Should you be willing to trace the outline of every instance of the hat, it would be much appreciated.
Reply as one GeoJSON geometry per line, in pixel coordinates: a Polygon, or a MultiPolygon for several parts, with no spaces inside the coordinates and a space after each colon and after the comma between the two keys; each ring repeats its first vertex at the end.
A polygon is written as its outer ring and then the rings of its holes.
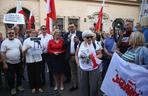
{"type": "Polygon", "coordinates": [[[91,30],[86,30],[82,33],[82,37],[84,40],[85,37],[92,36],[94,37],[95,36],[95,32],[94,34],[91,30]]]}

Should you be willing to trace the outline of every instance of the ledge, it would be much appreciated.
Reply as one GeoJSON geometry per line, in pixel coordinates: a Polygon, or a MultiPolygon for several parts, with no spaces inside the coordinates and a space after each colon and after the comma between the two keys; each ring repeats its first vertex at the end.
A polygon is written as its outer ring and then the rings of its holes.
{"type": "MultiPolygon", "coordinates": [[[[132,6],[140,6],[140,2],[137,1],[139,0],[106,0],[106,3],[109,4],[123,5],[132,6]]],[[[102,3],[104,1],[102,0],[64,0],[67,1],[80,1],[93,2],[97,2],[102,3]]]]}

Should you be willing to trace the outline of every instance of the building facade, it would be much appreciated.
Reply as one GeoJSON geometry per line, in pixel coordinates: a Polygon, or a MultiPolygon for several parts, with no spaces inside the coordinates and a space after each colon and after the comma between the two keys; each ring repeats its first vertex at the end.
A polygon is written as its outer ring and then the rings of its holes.
{"type": "MultiPolygon", "coordinates": [[[[102,4],[102,0],[55,0],[56,11],[57,17],[57,21],[54,23],[62,30],[67,31],[68,25],[71,22],[73,22],[77,24],[79,30],[83,30],[81,31],[88,29],[93,25],[93,23],[97,21],[97,16],[102,4]]],[[[140,5],[138,1],[136,0],[106,0],[103,11],[103,29],[104,31],[108,31],[111,27],[112,22],[117,18],[121,18],[124,19],[128,18],[132,19],[136,22],[138,22],[138,18],[140,9],[140,5]]],[[[46,17],[46,5],[44,0],[21,0],[22,2],[22,6],[28,17],[31,10],[32,10],[35,17],[35,21],[36,29],[38,29],[41,25],[45,25],[46,17]]],[[[3,23],[3,15],[9,13],[15,12],[16,5],[16,1],[18,0],[0,0],[0,33],[1,31],[4,35],[5,33],[5,27],[3,23]]]]}

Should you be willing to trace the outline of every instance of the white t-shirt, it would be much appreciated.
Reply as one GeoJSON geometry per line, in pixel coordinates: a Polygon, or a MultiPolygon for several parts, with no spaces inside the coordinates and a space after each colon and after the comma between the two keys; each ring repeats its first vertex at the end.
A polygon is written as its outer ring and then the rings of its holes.
{"type": "Polygon", "coordinates": [[[20,40],[15,38],[14,40],[5,39],[2,43],[1,48],[1,52],[6,52],[6,62],[11,64],[15,64],[20,63],[21,59],[21,53],[22,45],[20,41],[20,40]]]}
{"type": "Polygon", "coordinates": [[[96,56],[96,50],[100,50],[101,48],[102,47],[97,44],[96,43],[96,48],[95,50],[94,46],[92,42],[89,46],[87,43],[87,46],[84,46],[84,42],[82,42],[79,48],[78,54],[78,58],[80,66],[81,69],[86,71],[90,71],[98,68],[99,67],[93,68],[93,63],[91,59],[90,61],[90,56],[89,58],[90,54],[93,54],[95,58],[96,56]]]}
{"type": "Polygon", "coordinates": [[[49,34],[46,34],[45,38],[43,35],[44,34],[39,34],[41,35],[37,36],[41,38],[41,44],[43,48],[43,53],[47,53],[48,44],[49,40],[53,39],[53,36],[49,34]]]}
{"type": "Polygon", "coordinates": [[[37,44],[39,43],[33,41],[29,38],[28,38],[24,41],[23,46],[23,51],[27,49],[26,54],[26,63],[31,63],[38,62],[42,61],[42,57],[41,56],[42,52],[42,48],[41,44],[37,44]]]}
{"type": "Polygon", "coordinates": [[[101,41],[96,41],[95,39],[95,44],[99,46],[101,48],[98,50],[102,50],[103,48],[101,44],[101,41]]]}

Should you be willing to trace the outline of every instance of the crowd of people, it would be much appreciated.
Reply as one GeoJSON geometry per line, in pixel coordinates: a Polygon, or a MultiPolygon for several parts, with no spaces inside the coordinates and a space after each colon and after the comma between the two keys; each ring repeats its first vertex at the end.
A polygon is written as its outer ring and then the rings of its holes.
{"type": "Polygon", "coordinates": [[[71,82],[71,87],[68,91],[74,91],[80,88],[80,96],[97,96],[100,94],[99,87],[100,87],[99,82],[104,78],[110,62],[112,57],[113,53],[116,52],[126,61],[138,64],[144,68],[148,69],[148,50],[147,46],[144,46],[148,43],[147,41],[147,37],[143,34],[143,30],[148,33],[146,30],[141,27],[138,22],[134,30],[133,25],[134,21],[129,20],[125,20],[125,28],[124,32],[120,32],[118,41],[116,43],[114,36],[115,32],[111,29],[109,32],[101,33],[97,33],[94,26],[88,30],[83,31],[85,32],[78,31],[76,26],[73,22],[68,25],[68,32],[61,34],[58,29],[54,30],[53,35],[46,33],[46,26],[42,25],[39,32],[33,29],[26,31],[24,35],[20,34],[20,29],[18,25],[14,27],[7,29],[6,36],[4,40],[2,34],[0,34],[1,53],[0,64],[0,87],[2,87],[2,72],[5,76],[5,80],[10,90],[11,95],[15,95],[19,91],[25,91],[22,85],[22,81],[25,67],[27,68],[28,83],[32,93],[35,93],[36,91],[43,92],[43,86],[48,82],[45,80],[49,80],[51,88],[52,86],[54,90],[64,90],[64,82],[71,82]],[[47,69],[49,74],[49,79],[47,79],[45,74],[46,74],[47,69]]]}

